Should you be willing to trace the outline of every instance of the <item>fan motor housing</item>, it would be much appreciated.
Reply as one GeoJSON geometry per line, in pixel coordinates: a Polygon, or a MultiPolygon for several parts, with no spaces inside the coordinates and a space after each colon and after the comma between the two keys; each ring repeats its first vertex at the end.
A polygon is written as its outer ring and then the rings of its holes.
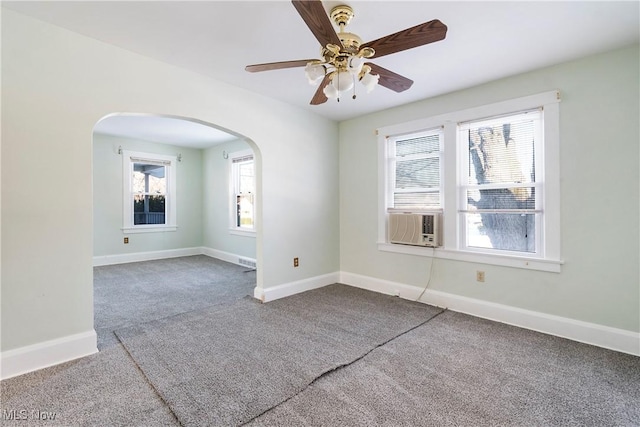
{"type": "Polygon", "coordinates": [[[340,5],[333,8],[330,13],[330,18],[340,27],[348,25],[353,17],[354,17],[354,13],[352,8],[346,5],[340,5]]]}

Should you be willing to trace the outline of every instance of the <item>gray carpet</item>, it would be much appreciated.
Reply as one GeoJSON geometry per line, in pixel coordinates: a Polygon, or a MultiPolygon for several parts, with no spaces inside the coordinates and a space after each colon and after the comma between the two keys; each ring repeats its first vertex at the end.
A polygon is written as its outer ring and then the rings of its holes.
{"type": "Polygon", "coordinates": [[[122,346],[113,346],[94,355],[6,380],[0,381],[0,425],[8,426],[178,426],[179,424],[169,409],[154,391],[122,346]],[[47,420],[39,420],[37,412],[52,413],[54,418],[47,420]],[[26,419],[10,419],[12,413],[26,419]]]}
{"type": "MultiPolygon", "coordinates": [[[[162,277],[193,284],[216,283],[216,278],[202,279],[209,269],[198,270],[210,259],[182,259],[118,266],[97,269],[106,283],[137,282],[148,296],[139,311],[149,322],[136,327],[134,304],[115,309],[116,317],[104,312],[96,315],[117,329],[144,369],[144,374],[120,343],[105,346],[98,354],[0,382],[0,426],[168,426],[179,425],[178,414],[186,425],[232,425],[242,419],[255,426],[486,426],[640,426],[640,358],[447,311],[439,314],[430,307],[339,285],[332,286],[264,304],[241,298],[253,289],[211,295],[194,284],[197,310],[183,315],[171,310],[186,306],[187,294],[178,295],[179,304],[152,304],[154,294],[182,293],[175,282],[162,282],[162,277]],[[34,411],[55,412],[56,420],[42,421],[33,417],[34,411]],[[25,410],[28,420],[8,419],[25,410]],[[171,276],[172,264],[183,273],[171,276]],[[414,326],[435,313],[427,323],[414,326]],[[157,272],[157,282],[148,279],[157,272]]],[[[128,293],[112,292],[114,306],[125,304],[137,287],[130,286],[128,293]]],[[[246,278],[227,279],[237,284],[246,278]]]]}
{"type": "Polygon", "coordinates": [[[294,396],[324,374],[355,361],[395,337],[426,322],[443,310],[429,306],[341,285],[334,285],[263,305],[252,299],[241,300],[228,307],[212,307],[119,330],[115,333],[156,390],[183,426],[240,425],[294,396]]]}
{"type": "Polygon", "coordinates": [[[253,293],[256,282],[256,275],[254,270],[202,255],[98,267],[94,267],[94,314],[99,350],[115,345],[119,343],[113,332],[116,329],[210,306],[230,303],[253,293]]]}
{"type": "Polygon", "coordinates": [[[316,426],[624,426],[640,426],[640,358],[469,316],[449,311],[377,349],[353,364],[324,376],[290,400],[266,413],[252,422],[250,426],[276,426],[293,425],[316,426]]]}

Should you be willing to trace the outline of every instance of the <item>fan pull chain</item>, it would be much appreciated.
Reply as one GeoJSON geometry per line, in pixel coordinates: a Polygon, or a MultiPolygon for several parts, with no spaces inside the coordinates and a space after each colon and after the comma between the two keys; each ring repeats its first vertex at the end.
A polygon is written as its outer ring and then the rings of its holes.
{"type": "Polygon", "coordinates": [[[356,98],[356,79],[355,75],[352,76],[353,84],[353,94],[352,99],[355,100],[356,98]]]}

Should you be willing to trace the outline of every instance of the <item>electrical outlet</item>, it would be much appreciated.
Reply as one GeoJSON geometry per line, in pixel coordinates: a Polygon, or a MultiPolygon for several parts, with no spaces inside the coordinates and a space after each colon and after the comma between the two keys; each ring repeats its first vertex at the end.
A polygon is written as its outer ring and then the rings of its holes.
{"type": "Polygon", "coordinates": [[[477,271],[476,274],[476,278],[477,282],[485,282],[485,272],[483,271],[477,271]]]}
{"type": "Polygon", "coordinates": [[[299,258],[297,257],[296,256],[293,260],[293,266],[295,267],[299,267],[299,258]]]}
{"type": "Polygon", "coordinates": [[[128,237],[124,237],[124,244],[128,244],[129,243],[129,239],[128,237]]]}

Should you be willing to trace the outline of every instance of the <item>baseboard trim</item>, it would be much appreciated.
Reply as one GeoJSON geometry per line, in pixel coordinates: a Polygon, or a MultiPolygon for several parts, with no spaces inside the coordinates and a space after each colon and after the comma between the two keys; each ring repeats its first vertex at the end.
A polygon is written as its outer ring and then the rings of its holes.
{"type": "Polygon", "coordinates": [[[3,380],[48,367],[97,353],[97,336],[95,330],[85,332],[26,346],[0,353],[0,379],[3,380]]]}
{"type": "Polygon", "coordinates": [[[164,259],[203,254],[203,248],[199,247],[194,247],[192,248],[185,248],[157,251],[141,252],[135,253],[98,256],[93,256],[93,267],[137,262],[164,259]]]}
{"type": "Polygon", "coordinates": [[[185,248],[157,251],[143,252],[127,254],[121,254],[93,257],[93,267],[128,263],[181,257],[185,256],[204,255],[218,259],[227,262],[246,267],[255,268],[256,263],[255,259],[211,248],[207,247],[194,247],[190,248],[185,248]]]}
{"type": "Polygon", "coordinates": [[[340,272],[340,283],[385,294],[398,296],[405,299],[415,300],[432,305],[467,314],[527,329],[625,353],[640,356],[640,334],[630,331],[519,308],[504,305],[428,289],[422,294],[423,289],[414,286],[346,272],[340,272]]]}
{"type": "Polygon", "coordinates": [[[293,295],[299,293],[319,288],[339,282],[340,275],[338,272],[334,272],[297,281],[266,288],[260,287],[256,287],[254,290],[254,297],[264,302],[267,302],[293,295]]]}
{"type": "Polygon", "coordinates": [[[201,253],[210,257],[245,267],[255,268],[256,260],[252,258],[239,255],[207,247],[203,247],[201,253]],[[242,262],[242,260],[247,261],[254,264],[253,266],[242,262]]]}

